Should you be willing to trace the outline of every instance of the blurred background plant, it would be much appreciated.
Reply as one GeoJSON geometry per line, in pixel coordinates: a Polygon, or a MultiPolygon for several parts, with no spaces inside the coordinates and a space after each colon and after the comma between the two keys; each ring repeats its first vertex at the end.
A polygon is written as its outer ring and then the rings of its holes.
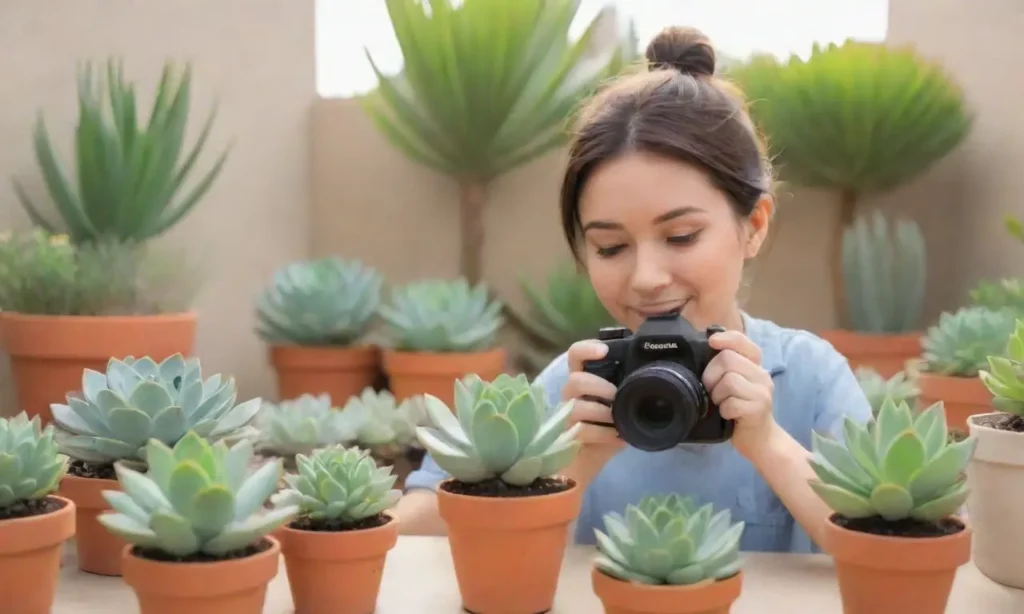
{"type": "Polygon", "coordinates": [[[855,375],[870,404],[873,413],[876,417],[884,401],[888,398],[898,403],[905,402],[911,407],[915,407],[920,391],[918,386],[911,375],[904,371],[898,372],[890,378],[885,378],[873,369],[861,367],[855,370],[855,375]]]}

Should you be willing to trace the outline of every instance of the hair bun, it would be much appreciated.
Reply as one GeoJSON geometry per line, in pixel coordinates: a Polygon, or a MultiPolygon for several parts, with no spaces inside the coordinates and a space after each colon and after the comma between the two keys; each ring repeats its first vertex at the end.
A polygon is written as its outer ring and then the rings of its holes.
{"type": "Polygon", "coordinates": [[[691,27],[676,27],[667,27],[656,35],[646,48],[645,55],[651,69],[673,69],[684,74],[714,76],[716,60],[714,49],[709,40],[701,31],[691,27]]]}

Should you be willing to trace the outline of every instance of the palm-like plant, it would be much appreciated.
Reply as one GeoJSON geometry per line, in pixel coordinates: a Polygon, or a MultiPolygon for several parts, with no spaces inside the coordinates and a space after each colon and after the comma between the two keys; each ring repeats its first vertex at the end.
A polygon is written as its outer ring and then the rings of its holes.
{"type": "Polygon", "coordinates": [[[843,305],[842,244],[843,231],[853,222],[858,201],[865,195],[888,191],[930,168],[964,140],[974,120],[966,108],[963,92],[939,64],[926,60],[911,48],[849,41],[839,45],[815,46],[808,60],[793,56],[785,62],[763,54],[728,70],[730,77],[740,85],[749,99],[755,123],[766,135],[783,177],[803,186],[830,189],[839,192],[840,210],[833,232],[832,279],[835,305],[843,305]]]}
{"type": "Polygon", "coordinates": [[[580,0],[464,0],[456,6],[452,0],[385,0],[393,29],[403,55],[404,68],[400,76],[386,77],[369,57],[380,86],[361,102],[378,129],[408,157],[457,179],[460,187],[461,273],[472,285],[481,281],[481,264],[484,235],[482,212],[488,198],[488,187],[495,178],[560,146],[566,138],[565,124],[578,102],[593,91],[603,79],[621,70],[635,49],[626,54],[622,43],[602,44],[597,33],[607,22],[608,9],[592,21],[577,41],[570,40],[569,29],[577,13],[580,0]]]}

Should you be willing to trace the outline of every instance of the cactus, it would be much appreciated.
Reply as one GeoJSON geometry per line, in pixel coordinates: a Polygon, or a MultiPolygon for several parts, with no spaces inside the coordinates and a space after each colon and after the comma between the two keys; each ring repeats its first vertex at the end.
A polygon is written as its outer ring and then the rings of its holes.
{"type": "Polygon", "coordinates": [[[81,396],[68,394],[67,404],[50,404],[54,421],[59,428],[57,438],[62,451],[74,459],[92,463],[111,463],[118,460],[144,460],[148,441],[153,438],[172,446],[190,430],[211,441],[247,437],[255,431],[249,424],[260,409],[261,399],[255,398],[236,405],[237,392],[234,379],[216,374],[203,381],[199,358],[186,358],[177,353],[158,364],[149,357],[109,359],[105,374],[87,368],[83,374],[81,396]]]}
{"type": "Polygon", "coordinates": [[[10,509],[17,505],[42,499],[56,490],[67,466],[67,457],[58,453],[54,427],[49,425],[42,429],[39,415],[29,420],[25,411],[9,418],[0,417],[0,510],[10,509]]]}
{"type": "Polygon", "coordinates": [[[338,414],[349,442],[363,448],[367,448],[376,457],[382,459],[393,459],[414,447],[420,447],[416,436],[416,427],[427,424],[427,416],[423,396],[416,395],[398,403],[392,393],[386,390],[378,392],[371,387],[366,387],[360,395],[351,397],[338,414]]]}
{"type": "Polygon", "coordinates": [[[969,491],[964,472],[977,441],[972,436],[955,443],[949,441],[943,406],[940,401],[914,416],[908,404],[885,399],[876,418],[863,426],[846,417],[843,443],[812,432],[812,457],[809,461],[818,478],[810,480],[811,487],[831,509],[846,519],[878,517],[890,522],[908,519],[934,523],[955,513],[966,500],[969,491]]]}
{"type": "Polygon", "coordinates": [[[937,323],[928,329],[922,341],[923,370],[933,374],[959,377],[974,377],[988,364],[989,355],[1004,355],[1008,339],[1013,332],[1016,319],[1011,310],[992,310],[982,307],[963,307],[952,313],[942,313],[937,323]]]}
{"type": "Polygon", "coordinates": [[[877,372],[870,368],[860,367],[854,373],[872,408],[873,414],[877,416],[883,402],[888,398],[897,402],[906,401],[911,405],[915,404],[920,391],[915,381],[908,379],[908,374],[902,371],[898,372],[888,379],[884,378],[877,372]]]}
{"type": "Polygon", "coordinates": [[[876,211],[871,217],[861,216],[844,232],[842,248],[842,265],[848,311],[853,329],[862,332],[888,334],[906,332],[916,328],[922,310],[926,277],[926,255],[923,237],[917,225],[910,220],[899,220],[892,227],[882,214],[876,211]]]}
{"type": "Polygon", "coordinates": [[[354,343],[364,336],[379,306],[384,277],[379,272],[357,260],[347,260],[333,256],[291,263],[275,272],[272,284],[263,290],[256,301],[257,333],[265,342],[272,344],[291,344],[307,346],[346,346],[354,343]]]}
{"type": "Polygon", "coordinates": [[[211,444],[191,430],[171,448],[154,438],[147,443],[148,472],[141,473],[119,463],[115,467],[122,491],[106,490],[102,494],[112,507],[112,512],[101,514],[98,519],[109,531],[136,546],[181,558],[202,555],[218,558],[257,544],[264,537],[291,520],[298,512],[298,506],[286,505],[261,513],[267,500],[276,489],[283,470],[281,460],[269,461],[251,474],[248,470],[253,453],[252,443],[243,439],[229,449],[223,441],[211,444]]]}
{"type": "Polygon", "coordinates": [[[996,409],[1024,419],[1024,319],[1018,319],[1015,324],[1015,328],[1008,341],[1006,355],[993,355],[988,357],[988,369],[979,370],[979,377],[994,397],[993,404],[996,409]]]}
{"type": "Polygon", "coordinates": [[[504,373],[488,384],[473,374],[455,382],[455,413],[439,399],[431,395],[425,395],[426,409],[433,427],[417,427],[417,437],[436,463],[460,482],[472,484],[497,477],[510,486],[526,486],[541,478],[550,477],[570,464],[581,448],[576,436],[581,427],[581,422],[568,428],[568,420],[573,404],[570,400],[549,413],[544,386],[539,383],[530,384],[525,375],[511,376],[504,373]]]}
{"type": "Polygon", "coordinates": [[[314,449],[343,442],[350,436],[341,413],[333,409],[329,394],[316,395],[304,394],[295,399],[283,401],[277,404],[265,403],[257,418],[256,423],[260,433],[255,449],[261,454],[285,457],[287,466],[297,454],[310,454],[314,449]]]}
{"type": "Polygon", "coordinates": [[[453,281],[429,279],[410,283],[394,290],[391,302],[380,307],[379,313],[390,327],[392,344],[396,350],[423,352],[475,352],[491,347],[499,330],[504,323],[503,303],[489,297],[487,288],[482,284],[471,287],[463,277],[453,281]]]}

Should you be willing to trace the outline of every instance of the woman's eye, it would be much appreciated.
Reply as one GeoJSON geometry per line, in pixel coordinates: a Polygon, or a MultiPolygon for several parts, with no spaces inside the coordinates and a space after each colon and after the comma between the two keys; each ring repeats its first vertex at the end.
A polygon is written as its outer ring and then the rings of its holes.
{"type": "Polygon", "coordinates": [[[668,238],[668,242],[672,244],[679,245],[684,245],[692,243],[699,237],[701,231],[696,231],[691,233],[684,235],[673,236],[668,238]]]}
{"type": "Polygon", "coordinates": [[[622,245],[614,245],[616,246],[604,247],[598,247],[596,250],[597,254],[602,257],[609,257],[613,256],[621,251],[626,246],[622,245]]]}

